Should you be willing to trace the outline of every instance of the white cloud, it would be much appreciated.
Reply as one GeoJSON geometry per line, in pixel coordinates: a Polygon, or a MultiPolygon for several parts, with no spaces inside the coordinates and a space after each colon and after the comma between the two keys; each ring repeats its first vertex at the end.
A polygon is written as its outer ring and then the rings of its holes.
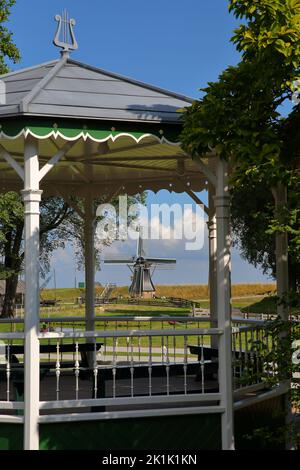
{"type": "MultiPolygon", "coordinates": [[[[145,240],[144,245],[147,256],[170,258],[176,258],[177,264],[171,269],[156,269],[154,275],[154,283],[170,284],[207,283],[208,275],[208,233],[206,223],[206,217],[202,214],[198,217],[193,210],[194,205],[182,212],[174,215],[172,219],[171,236],[168,237],[170,224],[153,213],[149,225],[156,231],[169,239],[145,240]],[[204,238],[204,247],[195,251],[187,251],[185,246],[186,240],[178,240],[174,235],[174,225],[186,222],[191,222],[196,219],[204,238]]],[[[57,287],[73,287],[76,273],[77,281],[84,280],[84,273],[75,272],[75,264],[73,251],[71,246],[67,245],[65,250],[59,249],[54,255],[52,265],[56,270],[57,287]]],[[[242,282],[265,282],[269,281],[268,277],[263,275],[260,270],[256,269],[243,260],[235,249],[232,252],[232,279],[233,283],[242,282]]],[[[103,284],[107,282],[115,282],[120,285],[129,285],[131,273],[126,265],[107,265],[102,263],[101,270],[95,278],[103,284]]],[[[102,259],[115,258],[128,259],[136,254],[136,240],[129,239],[125,241],[115,241],[108,247],[104,247],[102,255],[102,259]]],[[[182,195],[167,194],[163,193],[162,195],[149,196],[149,200],[168,202],[172,204],[177,201],[181,201],[182,205],[189,200],[182,195]]]]}

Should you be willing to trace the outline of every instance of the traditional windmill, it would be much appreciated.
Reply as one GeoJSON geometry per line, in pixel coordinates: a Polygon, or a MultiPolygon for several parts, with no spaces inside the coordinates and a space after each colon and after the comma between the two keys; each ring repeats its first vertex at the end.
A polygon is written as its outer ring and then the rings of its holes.
{"type": "Polygon", "coordinates": [[[132,297],[151,298],[155,295],[155,288],[152,279],[153,272],[158,265],[172,265],[176,264],[176,259],[159,258],[147,257],[143,247],[143,238],[140,230],[137,246],[137,254],[130,259],[116,260],[118,259],[105,260],[104,263],[109,264],[126,264],[132,272],[132,282],[129,288],[129,292],[132,297]]]}

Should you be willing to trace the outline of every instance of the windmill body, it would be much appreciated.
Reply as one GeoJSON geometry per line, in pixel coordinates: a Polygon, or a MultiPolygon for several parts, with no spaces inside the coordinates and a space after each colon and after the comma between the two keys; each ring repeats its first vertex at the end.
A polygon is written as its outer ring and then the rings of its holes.
{"type": "Polygon", "coordinates": [[[176,259],[146,257],[143,247],[143,239],[140,231],[140,234],[137,245],[137,251],[136,256],[130,259],[118,260],[105,260],[104,263],[109,264],[126,264],[132,272],[132,281],[129,290],[130,297],[149,298],[154,297],[156,290],[152,280],[153,271],[157,266],[162,265],[166,266],[176,264],[176,259]]]}

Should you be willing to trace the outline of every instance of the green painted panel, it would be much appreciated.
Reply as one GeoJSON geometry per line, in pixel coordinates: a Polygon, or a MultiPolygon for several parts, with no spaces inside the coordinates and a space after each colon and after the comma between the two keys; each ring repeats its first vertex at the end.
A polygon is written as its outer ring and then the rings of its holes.
{"type": "Polygon", "coordinates": [[[240,410],[235,413],[235,444],[237,450],[242,450],[253,449],[257,450],[278,449],[276,450],[284,449],[284,436],[282,435],[282,441],[278,440],[282,432],[282,428],[285,424],[284,403],[284,396],[278,396],[240,410]]]}
{"type": "Polygon", "coordinates": [[[23,424],[12,424],[0,423],[0,450],[23,450],[23,424]]]}
{"type": "MultiPolygon", "coordinates": [[[[40,450],[179,450],[217,450],[221,448],[221,416],[217,414],[210,415],[194,415],[129,419],[70,423],[40,424],[40,450]]],[[[235,438],[237,450],[250,449],[280,449],[284,446],[270,437],[253,436],[253,431],[259,428],[265,428],[273,432],[279,429],[284,424],[283,407],[283,397],[277,397],[246,408],[235,413],[235,438]]],[[[23,438],[23,425],[2,423],[0,427],[0,450],[22,450],[23,438]]]]}
{"type": "Polygon", "coordinates": [[[179,449],[190,450],[220,449],[221,445],[220,415],[196,415],[128,419],[104,421],[50,424],[44,424],[40,426],[40,450],[108,450],[175,450],[179,449]]]}

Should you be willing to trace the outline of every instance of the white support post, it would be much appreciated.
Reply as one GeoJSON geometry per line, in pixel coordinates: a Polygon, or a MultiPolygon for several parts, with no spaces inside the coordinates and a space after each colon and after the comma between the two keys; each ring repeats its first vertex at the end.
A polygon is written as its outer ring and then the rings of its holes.
{"type": "Polygon", "coordinates": [[[224,331],[219,340],[219,384],[221,396],[221,405],[225,410],[222,416],[222,446],[223,450],[234,450],[233,413],[232,358],[231,332],[230,275],[230,249],[231,245],[230,228],[230,204],[228,182],[228,164],[220,158],[217,163],[217,183],[215,201],[217,229],[217,297],[218,319],[218,327],[224,331]]]}
{"type": "Polygon", "coordinates": [[[95,249],[94,245],[95,233],[95,213],[93,205],[93,198],[88,194],[85,200],[85,217],[84,224],[85,246],[85,277],[86,299],[86,331],[93,331],[95,326],[95,249]]]}
{"type": "Polygon", "coordinates": [[[39,228],[40,204],[42,191],[39,190],[39,171],[38,148],[38,140],[28,136],[25,141],[25,149],[24,153],[25,167],[25,180],[24,189],[22,192],[25,208],[25,282],[26,286],[25,297],[25,313],[24,318],[25,340],[25,356],[24,360],[25,376],[24,399],[25,403],[24,412],[24,450],[39,450],[39,431],[38,427],[39,415],[40,368],[39,347],[39,236],[39,228]]]}
{"type": "MultiPolygon", "coordinates": [[[[208,191],[208,198],[209,202],[208,215],[208,221],[207,225],[208,227],[209,249],[209,287],[210,309],[210,317],[211,321],[210,323],[212,328],[216,328],[218,326],[217,293],[217,237],[216,214],[216,210],[214,201],[215,193],[215,189],[213,185],[209,182],[208,191]]],[[[211,336],[211,347],[218,349],[218,338],[215,336],[211,336]]]]}

